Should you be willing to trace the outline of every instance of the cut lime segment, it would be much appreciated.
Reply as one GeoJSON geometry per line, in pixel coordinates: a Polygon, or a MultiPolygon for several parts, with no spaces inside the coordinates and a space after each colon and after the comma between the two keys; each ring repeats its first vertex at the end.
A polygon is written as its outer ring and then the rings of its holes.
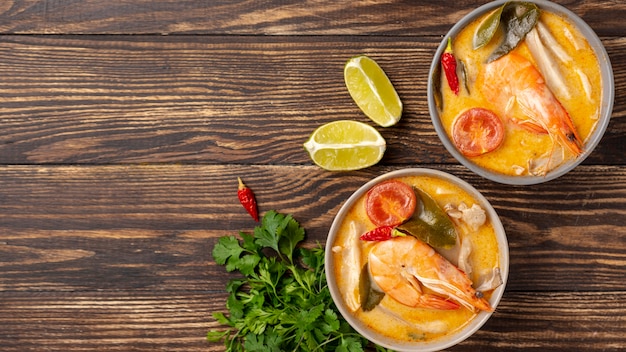
{"type": "Polygon", "coordinates": [[[327,170],[336,171],[341,171],[356,170],[372,166],[382,159],[386,146],[385,140],[375,128],[362,122],[347,120],[340,120],[325,124],[316,129],[311,135],[308,141],[304,143],[304,147],[309,153],[311,158],[315,164],[327,170]]]}
{"type": "Polygon", "coordinates": [[[374,122],[383,127],[388,127],[394,125],[400,120],[402,113],[402,104],[398,95],[390,80],[382,69],[375,61],[364,55],[351,58],[346,64],[344,68],[344,77],[346,85],[351,96],[360,109],[374,122]]]}

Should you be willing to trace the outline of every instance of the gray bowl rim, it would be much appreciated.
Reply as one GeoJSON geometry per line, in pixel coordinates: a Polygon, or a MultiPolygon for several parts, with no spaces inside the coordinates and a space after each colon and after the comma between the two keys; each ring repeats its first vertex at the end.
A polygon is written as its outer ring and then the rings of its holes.
{"type": "Polygon", "coordinates": [[[494,290],[490,302],[495,311],[504,293],[508,279],[509,269],[509,248],[506,233],[498,215],[487,199],[477,190],[467,182],[451,174],[439,170],[424,168],[407,168],[393,171],[383,174],[369,181],[355,191],[343,204],[334,219],[329,231],[326,242],[325,261],[325,271],[328,285],[331,296],[341,314],[356,331],[369,340],[381,346],[401,352],[409,352],[413,351],[426,352],[438,351],[455,345],[467,339],[482,327],[494,312],[479,312],[473,320],[460,330],[444,338],[424,343],[406,343],[390,339],[368,329],[348,311],[344,304],[333,274],[335,268],[332,256],[332,245],[341,224],[352,206],[362,196],[373,186],[385,180],[408,176],[430,176],[442,179],[457,185],[473,196],[485,210],[494,227],[498,242],[500,267],[503,284],[494,290]]]}
{"type": "Polygon", "coordinates": [[[511,176],[489,171],[479,166],[461,154],[456,148],[448,136],[439,117],[439,113],[434,102],[432,78],[434,70],[439,64],[439,59],[444,51],[449,37],[454,37],[464,28],[481,15],[500,6],[509,1],[505,0],[497,0],[485,4],[473,10],[453,26],[443,38],[435,54],[429,70],[427,96],[429,111],[434,128],[445,147],[453,156],[456,160],[475,173],[485,178],[499,183],[513,185],[530,185],[548,182],[566,174],[584,161],[593,151],[602,139],[611,118],[613,108],[615,91],[613,70],[609,57],[604,46],[599,38],[590,26],[576,14],[561,5],[545,0],[526,0],[538,5],[539,7],[560,15],[570,20],[585,37],[597,56],[600,66],[602,81],[602,100],[598,122],[591,136],[585,145],[586,147],[581,155],[575,159],[565,163],[543,176],[511,176]]]}

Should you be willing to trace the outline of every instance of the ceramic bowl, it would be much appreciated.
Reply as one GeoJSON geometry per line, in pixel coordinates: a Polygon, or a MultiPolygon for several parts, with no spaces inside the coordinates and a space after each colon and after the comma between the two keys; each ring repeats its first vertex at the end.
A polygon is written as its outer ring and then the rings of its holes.
{"type": "Polygon", "coordinates": [[[438,351],[455,345],[471,336],[489,319],[492,313],[483,311],[479,312],[465,325],[460,329],[433,341],[425,342],[418,341],[412,342],[404,342],[384,336],[374,331],[355,317],[348,308],[338,288],[335,273],[336,268],[333,258],[332,249],[335,245],[335,241],[342,223],[350,210],[363,195],[376,184],[394,178],[409,176],[428,176],[438,178],[458,186],[472,196],[485,211],[488,219],[493,224],[498,245],[500,269],[503,284],[495,289],[490,298],[490,304],[495,309],[500,301],[505,289],[509,270],[509,254],[508,243],[504,229],[494,209],[485,198],[474,188],[464,181],[450,174],[435,170],[422,168],[412,168],[389,172],[371,180],[354,192],[342,206],[335,218],[330,229],[326,244],[326,254],[325,261],[327,280],[331,295],[340,312],[350,325],[363,336],[378,345],[398,351],[438,351]]]}
{"type": "Polygon", "coordinates": [[[560,177],[573,169],[585,160],[589,156],[600,141],[608,125],[612,113],[614,97],[614,81],[612,67],[605,49],[600,40],[592,29],[581,18],[561,5],[549,1],[539,0],[528,0],[536,4],[539,8],[558,14],[569,20],[583,34],[594,51],[600,65],[602,84],[602,98],[598,122],[585,144],[583,153],[577,157],[562,164],[544,175],[538,176],[510,176],[488,170],[476,164],[459,152],[445,130],[439,115],[439,111],[435,102],[433,83],[433,74],[440,64],[441,57],[446,47],[448,38],[453,38],[457,35],[468,25],[484,14],[494,10],[508,1],[498,0],[486,4],[475,9],[455,24],[444,37],[435,54],[430,69],[427,95],[430,115],[437,134],[448,151],[461,163],[475,173],[483,177],[499,183],[515,185],[528,185],[546,182],[560,177]]]}

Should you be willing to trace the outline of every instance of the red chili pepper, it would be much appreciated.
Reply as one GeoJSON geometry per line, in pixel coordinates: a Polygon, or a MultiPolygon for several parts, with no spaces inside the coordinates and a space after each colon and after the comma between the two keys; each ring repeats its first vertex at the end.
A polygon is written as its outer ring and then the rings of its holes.
{"type": "Polygon", "coordinates": [[[448,38],[448,43],[446,48],[443,54],[442,53],[441,63],[447,79],[449,87],[453,91],[456,96],[459,92],[459,82],[458,77],[456,72],[457,68],[457,64],[456,59],[453,54],[451,42],[451,38],[448,38]]]}
{"type": "Polygon", "coordinates": [[[390,239],[394,236],[392,235],[394,226],[382,226],[376,228],[361,235],[359,239],[366,241],[382,241],[390,239]]]}
{"type": "Polygon", "coordinates": [[[238,197],[241,204],[252,217],[255,221],[259,222],[258,210],[255,196],[251,189],[244,185],[241,179],[238,177],[239,186],[238,187],[238,197]]]}

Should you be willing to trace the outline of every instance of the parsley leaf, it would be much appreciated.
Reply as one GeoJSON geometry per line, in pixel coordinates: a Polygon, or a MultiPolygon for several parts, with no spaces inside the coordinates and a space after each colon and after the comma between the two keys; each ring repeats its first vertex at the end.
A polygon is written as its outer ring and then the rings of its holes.
{"type": "Polygon", "coordinates": [[[220,238],[217,244],[214,248],[213,252],[213,256],[217,264],[223,265],[226,264],[227,271],[233,271],[237,269],[237,264],[239,257],[243,251],[243,250],[240,246],[238,241],[235,236],[226,236],[221,238],[220,238]]]}
{"type": "Polygon", "coordinates": [[[281,236],[279,243],[279,252],[287,256],[292,263],[293,261],[293,254],[297,244],[303,240],[305,236],[305,232],[303,228],[290,216],[285,218],[285,226],[283,230],[290,235],[285,236],[281,236]]]}
{"type": "MultiPolygon", "coordinates": [[[[241,241],[234,236],[225,236],[219,239],[212,252],[215,262],[226,267],[229,272],[237,270],[244,277],[231,279],[225,289],[229,295],[226,302],[227,313],[212,313],[216,322],[230,328],[214,329],[207,333],[207,339],[212,342],[224,341],[227,352],[252,351],[272,352],[285,351],[342,351],[355,352],[362,351],[370,343],[350,327],[338,311],[332,300],[325,276],[324,261],[325,252],[320,244],[311,249],[299,247],[305,236],[305,231],[293,217],[270,210],[264,216],[259,226],[255,227],[252,235],[240,232],[241,241]]],[[[377,351],[386,351],[381,346],[374,346],[377,351]]]]}
{"type": "Polygon", "coordinates": [[[273,211],[268,211],[262,219],[262,226],[255,227],[254,231],[255,243],[263,247],[268,247],[272,249],[276,252],[279,252],[278,244],[285,225],[283,225],[286,216],[273,211]]]}
{"type": "Polygon", "coordinates": [[[245,351],[254,352],[282,352],[280,348],[280,344],[282,339],[275,331],[271,331],[267,333],[269,334],[261,335],[247,334],[244,344],[245,351]]]}

